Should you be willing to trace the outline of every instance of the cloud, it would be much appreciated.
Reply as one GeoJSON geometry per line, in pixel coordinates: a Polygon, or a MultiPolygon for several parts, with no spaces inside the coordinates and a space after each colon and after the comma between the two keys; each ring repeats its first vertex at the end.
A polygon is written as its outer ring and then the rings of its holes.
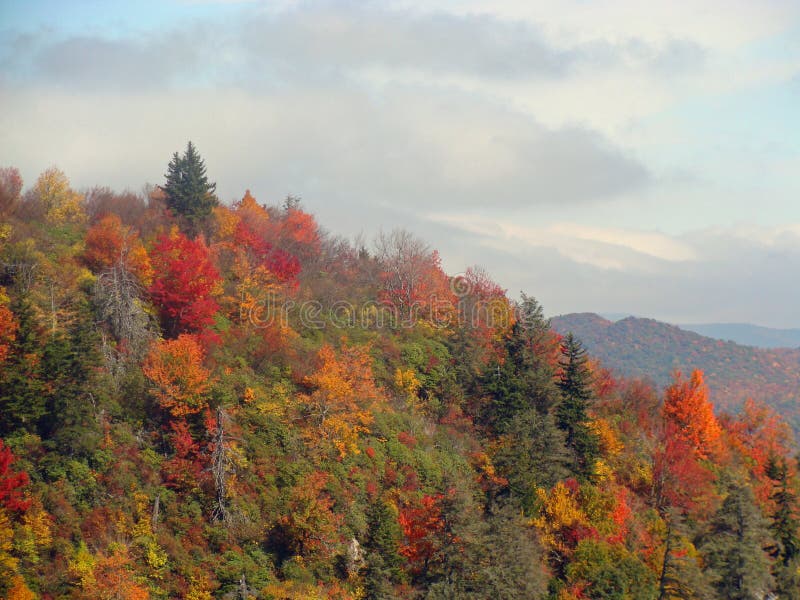
{"type": "Polygon", "coordinates": [[[769,227],[742,227],[699,229],[680,235],[590,227],[581,224],[563,223],[554,226],[526,227],[511,222],[439,215],[434,218],[446,228],[460,231],[461,235],[439,235],[444,247],[481,248],[461,256],[467,265],[472,262],[492,266],[491,271],[512,295],[524,291],[537,297],[550,314],[585,311],[602,312],[621,312],[652,317],[671,322],[749,322],[776,327],[799,326],[795,301],[800,295],[800,279],[786,275],[800,271],[800,223],[769,227]]]}

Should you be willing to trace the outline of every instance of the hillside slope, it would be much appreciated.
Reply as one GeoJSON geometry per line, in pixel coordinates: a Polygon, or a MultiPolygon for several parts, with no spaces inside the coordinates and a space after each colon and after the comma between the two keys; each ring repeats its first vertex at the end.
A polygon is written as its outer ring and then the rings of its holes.
{"type": "Polygon", "coordinates": [[[696,367],[705,371],[713,401],[719,409],[737,410],[747,398],[759,398],[772,405],[791,422],[796,431],[800,425],[800,349],[763,349],[740,345],[732,342],[713,339],[652,319],[629,317],[613,323],[591,312],[554,317],[551,322],[554,329],[563,334],[571,331],[583,341],[590,353],[602,360],[605,365],[628,377],[649,377],[661,388],[668,384],[674,371],[679,369],[685,373],[696,367]]]}

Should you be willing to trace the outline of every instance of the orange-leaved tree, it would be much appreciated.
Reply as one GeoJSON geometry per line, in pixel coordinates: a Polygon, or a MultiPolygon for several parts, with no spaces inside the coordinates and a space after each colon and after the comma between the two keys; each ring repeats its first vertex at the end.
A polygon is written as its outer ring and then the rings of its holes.
{"type": "Polygon", "coordinates": [[[99,219],[87,232],[85,239],[84,261],[94,272],[100,272],[120,264],[136,275],[142,283],[149,284],[152,276],[152,270],[147,253],[140,240],[137,232],[131,228],[124,226],[119,216],[115,214],[106,214],[99,219]]]}
{"type": "Polygon", "coordinates": [[[684,379],[680,372],[676,372],[673,384],[666,391],[663,409],[663,413],[666,424],[675,426],[670,430],[694,451],[697,458],[706,459],[715,454],[720,448],[721,427],[713,411],[713,407],[708,398],[708,391],[705,385],[702,371],[694,370],[688,380],[684,379]]]}
{"type": "Polygon", "coordinates": [[[142,369],[145,375],[153,384],[152,392],[162,408],[169,411],[174,417],[181,417],[199,412],[207,406],[207,394],[210,388],[211,377],[209,371],[203,366],[204,354],[203,347],[195,336],[188,334],[182,334],[173,340],[160,340],[154,343],[144,362],[142,369]]]}
{"type": "Polygon", "coordinates": [[[305,379],[305,383],[313,389],[312,393],[304,398],[305,407],[317,430],[316,434],[331,442],[343,458],[348,453],[358,453],[357,442],[359,434],[367,432],[373,420],[371,407],[379,394],[374,382],[372,370],[372,360],[367,347],[344,346],[338,353],[329,345],[324,345],[317,354],[318,365],[317,370],[305,379]]]}

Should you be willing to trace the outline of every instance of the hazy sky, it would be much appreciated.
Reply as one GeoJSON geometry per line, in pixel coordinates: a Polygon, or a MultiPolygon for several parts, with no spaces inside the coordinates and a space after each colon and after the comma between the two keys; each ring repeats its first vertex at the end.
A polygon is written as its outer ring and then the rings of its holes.
{"type": "Polygon", "coordinates": [[[0,165],[17,165],[28,184],[53,163],[63,169],[77,188],[98,184],[137,191],[146,183],[160,183],[172,152],[194,140],[224,201],[234,200],[249,188],[260,202],[279,203],[288,192],[298,196],[329,230],[347,236],[404,226],[439,248],[448,271],[455,274],[471,264],[483,265],[515,297],[521,290],[538,297],[549,314],[576,311],[627,312],[676,322],[747,321],[765,325],[800,327],[800,2],[791,1],[560,1],[420,1],[344,2],[140,0],[129,4],[99,0],[0,0],[0,165]]]}

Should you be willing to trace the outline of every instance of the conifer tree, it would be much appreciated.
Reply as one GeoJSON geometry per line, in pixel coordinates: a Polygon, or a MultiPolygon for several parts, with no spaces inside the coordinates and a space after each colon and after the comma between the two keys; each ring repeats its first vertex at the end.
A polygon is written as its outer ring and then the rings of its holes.
{"type": "Polygon", "coordinates": [[[592,397],[590,374],[588,369],[586,352],[579,340],[569,333],[562,344],[561,374],[558,385],[562,395],[562,399],[556,410],[557,424],[567,435],[566,444],[575,454],[575,471],[578,475],[591,476],[594,470],[594,462],[599,453],[599,442],[597,436],[589,427],[587,410],[592,397]]]}
{"type": "Polygon", "coordinates": [[[11,308],[18,325],[15,338],[10,347],[9,357],[0,371],[0,435],[6,435],[18,429],[34,432],[40,419],[45,413],[44,385],[41,379],[42,372],[40,343],[33,305],[23,294],[14,299],[11,308]]]}
{"type": "Polygon", "coordinates": [[[729,494],[713,518],[710,531],[701,547],[706,559],[706,563],[714,575],[714,585],[720,597],[732,600],[752,600],[767,597],[773,584],[768,557],[764,550],[769,538],[766,522],[755,503],[755,499],[751,488],[746,485],[732,485],[729,490],[729,494]]]}
{"type": "Polygon", "coordinates": [[[777,542],[771,553],[777,560],[774,573],[779,597],[793,600],[800,599],[800,540],[797,535],[800,530],[800,518],[798,512],[797,496],[791,485],[791,479],[786,459],[771,457],[767,465],[766,474],[774,483],[774,490],[770,498],[774,503],[775,509],[772,515],[770,528],[777,542]]]}
{"type": "Polygon", "coordinates": [[[216,183],[208,181],[205,163],[190,140],[182,157],[175,151],[168,167],[168,171],[166,175],[166,183],[162,188],[166,196],[167,207],[177,216],[183,220],[185,231],[193,237],[197,234],[203,221],[210,215],[213,208],[219,204],[215,195],[216,183]]]}

